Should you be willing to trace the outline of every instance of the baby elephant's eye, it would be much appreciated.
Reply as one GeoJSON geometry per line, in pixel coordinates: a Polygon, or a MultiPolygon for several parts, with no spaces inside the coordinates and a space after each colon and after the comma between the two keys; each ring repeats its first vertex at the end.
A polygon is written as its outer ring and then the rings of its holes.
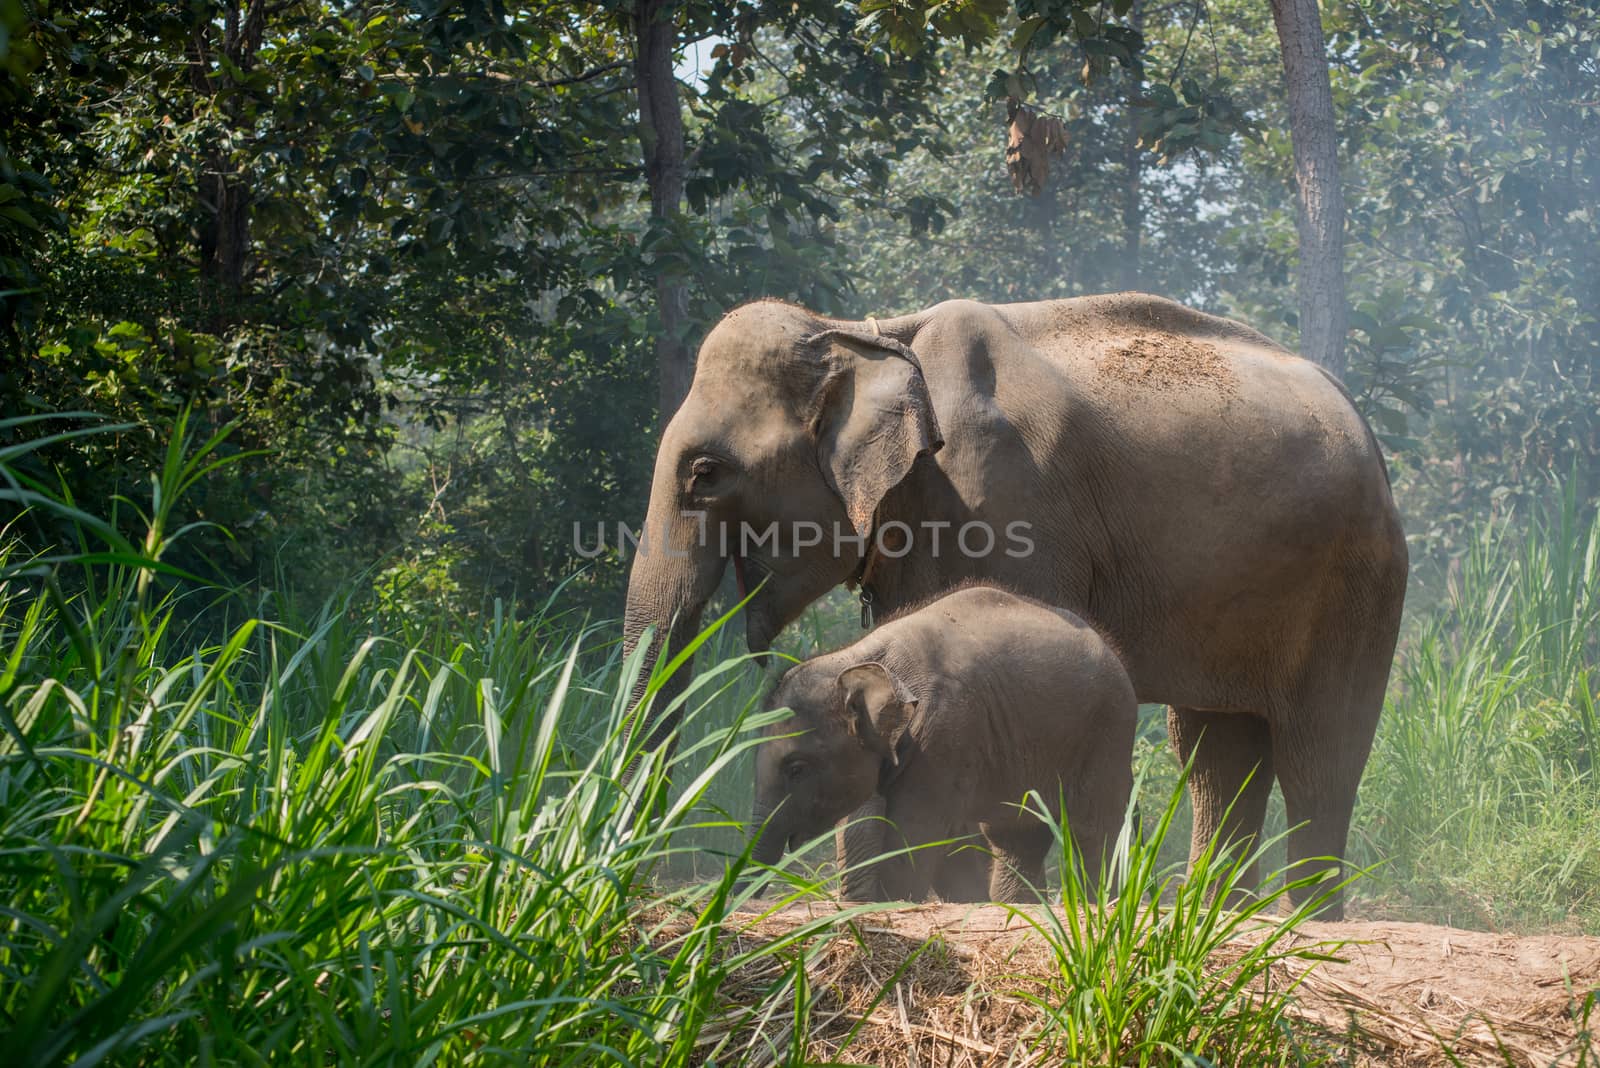
{"type": "Polygon", "coordinates": [[[809,764],[805,760],[794,759],[786,762],[783,767],[783,773],[788,780],[795,780],[801,778],[809,772],[809,764]]]}

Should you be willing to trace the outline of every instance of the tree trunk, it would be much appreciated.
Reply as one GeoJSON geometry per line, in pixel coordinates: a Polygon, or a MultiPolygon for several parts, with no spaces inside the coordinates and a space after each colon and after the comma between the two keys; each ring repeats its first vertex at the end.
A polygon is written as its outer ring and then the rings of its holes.
{"type": "Polygon", "coordinates": [[[220,153],[207,156],[207,173],[201,185],[201,203],[211,215],[211,224],[202,239],[202,274],[220,287],[226,298],[238,297],[244,288],[246,260],[250,245],[250,190],[238,170],[227,157],[220,153]]]}
{"type": "MultiPolygon", "coordinates": [[[[246,287],[253,194],[244,170],[233,153],[220,149],[206,153],[204,173],[198,177],[198,199],[204,223],[199,238],[201,276],[215,285],[218,307],[213,328],[222,329],[237,315],[236,303],[246,287]]],[[[211,66],[218,55],[242,75],[252,68],[264,35],[266,0],[249,0],[242,8],[238,0],[229,0],[224,4],[220,39],[213,39],[217,31],[212,12],[203,10],[193,31],[189,51],[191,85],[200,98],[215,101],[225,89],[237,87],[237,76],[226,68],[213,77],[211,66]]],[[[245,129],[236,95],[229,94],[217,108],[230,135],[245,129]]]]}
{"type": "MultiPolygon", "coordinates": [[[[1141,247],[1144,218],[1142,202],[1143,151],[1139,144],[1140,138],[1135,110],[1129,107],[1125,115],[1126,127],[1123,151],[1123,202],[1121,215],[1123,247],[1120,269],[1120,287],[1129,291],[1142,289],[1141,247]]],[[[1142,33],[1144,20],[1141,4],[1136,0],[1128,12],[1128,26],[1142,33]]],[[[1134,81],[1128,97],[1133,98],[1142,95],[1143,63],[1136,61],[1131,75],[1134,81]]]]}
{"type": "MultiPolygon", "coordinates": [[[[685,137],[674,69],[676,39],[675,0],[636,0],[633,15],[636,78],[644,168],[650,193],[652,225],[671,226],[678,220],[683,196],[685,137]]],[[[674,265],[658,261],[654,268],[660,330],[655,342],[660,420],[663,429],[688,392],[693,370],[692,355],[684,337],[688,322],[688,289],[674,265]]]]}
{"type": "Polygon", "coordinates": [[[1346,329],[1345,283],[1343,270],[1344,206],[1337,159],[1337,128],[1331,92],[1325,43],[1317,0],[1270,0],[1280,43],[1286,80],[1298,202],[1299,267],[1297,281],[1301,353],[1342,378],[1345,371],[1344,341],[1346,329]]]}

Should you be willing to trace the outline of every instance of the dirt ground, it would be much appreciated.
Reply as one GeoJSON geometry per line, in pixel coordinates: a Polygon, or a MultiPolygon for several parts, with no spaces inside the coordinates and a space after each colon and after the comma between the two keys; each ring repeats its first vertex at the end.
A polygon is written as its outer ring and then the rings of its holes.
{"type": "MultiPolygon", "coordinates": [[[[1337,1062],[1355,1065],[1439,1065],[1600,1066],[1600,1006],[1585,1023],[1574,1008],[1600,985],[1600,938],[1562,935],[1510,936],[1413,923],[1358,921],[1304,924],[1294,944],[1334,943],[1337,960],[1311,965],[1296,962],[1282,979],[1301,979],[1291,1015],[1339,1051],[1337,1062]]],[[[853,1028],[858,1032],[838,1056],[843,1062],[928,1068],[1052,1063],[1028,1049],[1027,1038],[1037,1024],[1036,1011],[1024,999],[1005,995],[1029,975],[1043,975],[1050,969],[1046,947],[1025,921],[1003,907],[932,904],[872,913],[851,919],[851,936],[834,940],[809,979],[816,1002],[810,1026],[813,1055],[825,1061],[853,1028]],[[916,953],[932,939],[938,951],[916,953]],[[893,996],[876,996],[889,985],[893,996]]],[[[776,938],[837,910],[814,903],[749,917],[749,938],[776,938]]]]}

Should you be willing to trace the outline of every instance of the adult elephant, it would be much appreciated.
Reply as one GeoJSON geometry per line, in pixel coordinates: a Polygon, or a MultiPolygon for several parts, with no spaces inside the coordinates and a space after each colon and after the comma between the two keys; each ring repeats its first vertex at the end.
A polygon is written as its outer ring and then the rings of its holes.
{"type": "Polygon", "coordinates": [[[1179,758],[1192,761],[1193,854],[1219,832],[1233,839],[1258,834],[1274,775],[1282,787],[1290,826],[1289,861],[1343,856],[1356,792],[1378,720],[1399,626],[1409,561],[1383,458],[1372,434],[1337,380],[1248,327],[1145,294],[1128,294],[1010,305],[952,301],[903,318],[837,322],[785,303],[763,300],[731,311],[704,339],[690,393],[667,427],[658,452],[646,527],[649,546],[632,564],[625,617],[625,645],[631,648],[651,624],[676,647],[696,631],[702,609],[730,562],[755,596],[745,611],[748,646],[759,651],[807,605],[839,583],[863,578],[880,613],[918,602],[964,579],[991,579],[1094,620],[1122,653],[1140,700],[1169,705],[1169,733],[1179,758]],[[778,525],[779,545],[738,536],[778,525]],[[811,522],[827,535],[810,542],[811,522]]]}

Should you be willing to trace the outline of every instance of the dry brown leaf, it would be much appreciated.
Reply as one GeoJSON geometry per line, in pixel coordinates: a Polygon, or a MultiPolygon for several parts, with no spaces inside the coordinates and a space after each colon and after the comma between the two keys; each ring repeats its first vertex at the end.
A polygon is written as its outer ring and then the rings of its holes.
{"type": "Polygon", "coordinates": [[[1008,142],[1005,154],[1006,165],[1015,190],[1020,194],[1037,197],[1042,191],[1048,178],[1050,157],[1059,155],[1065,150],[1068,138],[1065,126],[1059,118],[1038,112],[1011,99],[1008,103],[1009,126],[1008,142]]]}

